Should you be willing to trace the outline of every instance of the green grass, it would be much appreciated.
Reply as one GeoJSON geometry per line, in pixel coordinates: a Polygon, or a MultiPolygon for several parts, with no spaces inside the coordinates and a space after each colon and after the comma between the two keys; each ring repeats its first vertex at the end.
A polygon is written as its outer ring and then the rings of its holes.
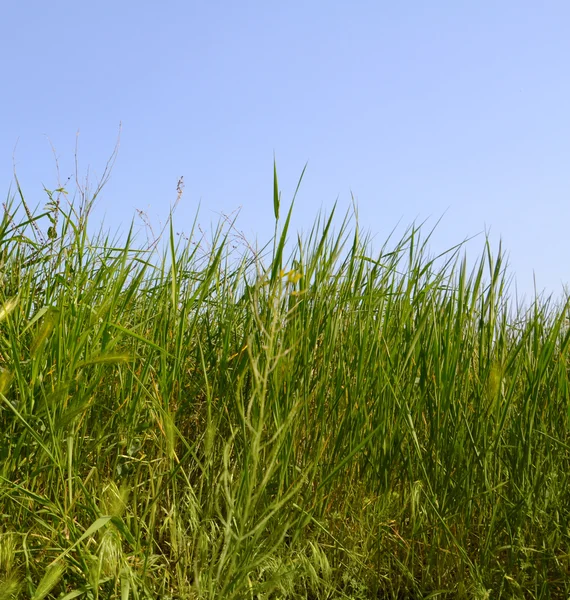
{"type": "Polygon", "coordinates": [[[524,313],[510,302],[502,253],[494,256],[487,242],[472,271],[460,246],[431,259],[423,229],[414,227],[373,255],[355,219],[346,218],[335,233],[332,216],[317,219],[309,236],[287,245],[290,210],[283,221],[275,173],[275,240],[263,254],[242,243],[235,249],[235,228],[224,222],[208,239],[177,237],[171,220],[161,243],[137,244],[131,231],[120,244],[103,232],[89,235],[87,225],[92,199],[68,205],[61,190],[51,193],[45,210],[32,215],[18,185],[19,203],[7,201],[0,227],[0,598],[232,599],[505,598],[567,598],[570,593],[570,406],[567,307],[537,300],[524,313]]]}

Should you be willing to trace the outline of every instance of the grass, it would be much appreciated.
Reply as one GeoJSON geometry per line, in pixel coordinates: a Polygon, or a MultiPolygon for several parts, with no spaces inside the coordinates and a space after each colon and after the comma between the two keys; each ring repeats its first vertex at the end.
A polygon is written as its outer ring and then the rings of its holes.
{"type": "Polygon", "coordinates": [[[51,191],[46,209],[32,215],[18,184],[18,199],[6,202],[0,235],[0,598],[242,599],[495,598],[567,598],[570,593],[570,408],[567,306],[537,299],[525,312],[510,302],[503,255],[494,256],[487,242],[475,267],[469,271],[460,246],[432,259],[422,228],[414,227],[373,255],[355,220],[345,219],[335,234],[332,215],[317,219],[308,237],[298,240],[285,260],[290,212],[283,218],[276,172],[274,202],[276,229],[272,248],[257,254],[244,243],[236,250],[233,223],[223,223],[206,241],[195,228],[188,239],[176,236],[171,218],[161,243],[137,245],[131,231],[121,244],[102,231],[89,235],[87,224],[93,199],[66,204],[64,190],[51,191]]]}

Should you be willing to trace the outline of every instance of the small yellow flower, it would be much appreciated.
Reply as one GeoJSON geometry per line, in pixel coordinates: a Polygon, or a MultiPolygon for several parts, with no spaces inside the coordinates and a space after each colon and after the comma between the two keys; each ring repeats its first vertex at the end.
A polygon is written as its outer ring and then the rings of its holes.
{"type": "Polygon", "coordinates": [[[302,276],[301,273],[295,270],[291,270],[287,271],[283,269],[280,272],[281,279],[282,278],[287,277],[287,283],[291,284],[295,284],[299,281],[302,276]]]}

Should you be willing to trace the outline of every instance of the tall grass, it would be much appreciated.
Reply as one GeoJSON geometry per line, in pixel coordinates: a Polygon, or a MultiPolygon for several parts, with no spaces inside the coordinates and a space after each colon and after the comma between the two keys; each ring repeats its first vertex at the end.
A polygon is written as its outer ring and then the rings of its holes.
{"type": "Polygon", "coordinates": [[[487,242],[474,269],[469,270],[461,246],[431,258],[423,228],[414,227],[373,255],[355,220],[345,219],[335,233],[334,214],[317,219],[309,235],[298,239],[287,259],[290,210],[283,220],[276,172],[274,199],[276,227],[273,249],[259,255],[245,248],[239,261],[233,249],[231,224],[213,232],[206,247],[194,232],[186,239],[176,236],[171,219],[163,244],[137,245],[131,230],[121,244],[104,233],[87,234],[91,200],[65,207],[52,192],[46,209],[37,214],[7,201],[0,227],[0,598],[185,598],[409,598],[434,596],[460,598],[567,598],[570,593],[570,463],[567,307],[537,300],[524,312],[510,302],[502,252],[494,256],[487,242]]]}

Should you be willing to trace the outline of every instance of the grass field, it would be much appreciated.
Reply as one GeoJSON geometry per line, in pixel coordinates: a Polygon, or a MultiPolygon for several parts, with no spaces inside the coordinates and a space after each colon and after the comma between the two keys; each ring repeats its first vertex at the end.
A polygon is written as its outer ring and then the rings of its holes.
{"type": "Polygon", "coordinates": [[[422,228],[413,227],[374,255],[353,218],[334,231],[332,216],[318,219],[305,239],[296,238],[282,209],[275,175],[276,237],[265,252],[255,253],[226,221],[205,240],[195,229],[188,239],[176,235],[172,220],[157,244],[137,243],[130,234],[120,243],[103,233],[89,235],[87,223],[93,197],[69,204],[62,190],[48,193],[47,207],[33,216],[20,193],[4,207],[0,234],[0,598],[181,599],[562,598],[570,597],[570,400],[568,306],[538,300],[523,312],[510,301],[502,255],[484,243],[479,260],[467,262],[460,246],[432,259],[422,228]]]}

